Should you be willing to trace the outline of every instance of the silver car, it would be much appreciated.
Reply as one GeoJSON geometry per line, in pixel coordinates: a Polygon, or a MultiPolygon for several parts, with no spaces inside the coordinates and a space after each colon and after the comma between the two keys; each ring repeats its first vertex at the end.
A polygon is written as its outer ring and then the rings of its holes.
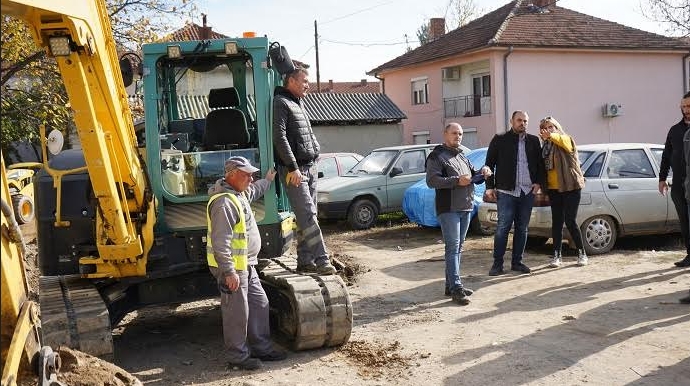
{"type": "MultiPolygon", "coordinates": [[[[669,193],[663,197],[658,190],[658,175],[663,145],[642,143],[583,144],[577,148],[586,183],[582,191],[581,200],[576,221],[580,228],[586,252],[592,255],[610,252],[619,236],[662,234],[680,231],[680,223],[669,193]]],[[[528,230],[528,243],[532,245],[543,245],[551,236],[551,212],[547,195],[540,194],[536,195],[528,230]]],[[[484,201],[479,207],[478,216],[481,225],[495,229],[497,224],[497,208],[495,202],[488,202],[485,196],[484,201]]],[[[573,245],[566,228],[563,236],[573,245]]],[[[671,185],[672,175],[667,180],[671,185]]]]}

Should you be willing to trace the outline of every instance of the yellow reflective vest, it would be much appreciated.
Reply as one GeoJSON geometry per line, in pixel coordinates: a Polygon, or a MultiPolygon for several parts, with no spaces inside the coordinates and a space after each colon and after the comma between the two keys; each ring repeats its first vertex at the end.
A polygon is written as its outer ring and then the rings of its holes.
{"type": "Polygon", "coordinates": [[[244,213],[240,200],[235,194],[228,192],[224,192],[212,196],[209,200],[206,211],[208,228],[207,231],[207,261],[209,266],[218,268],[218,264],[214,256],[211,237],[212,226],[209,211],[211,203],[220,196],[227,195],[230,200],[236,208],[239,214],[239,219],[238,223],[234,225],[231,243],[231,249],[235,270],[247,270],[248,262],[248,243],[246,231],[246,225],[244,213]]]}

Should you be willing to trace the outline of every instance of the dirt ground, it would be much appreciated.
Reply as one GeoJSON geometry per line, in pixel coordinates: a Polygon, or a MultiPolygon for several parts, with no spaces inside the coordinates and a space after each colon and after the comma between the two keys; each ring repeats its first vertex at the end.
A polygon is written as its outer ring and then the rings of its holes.
{"type": "Polygon", "coordinates": [[[469,306],[458,306],[444,295],[443,245],[439,229],[422,228],[412,224],[393,222],[365,231],[343,231],[343,223],[323,224],[329,250],[356,272],[349,289],[354,311],[354,325],[350,342],[343,347],[290,353],[286,361],[265,363],[262,370],[251,372],[230,369],[223,354],[219,302],[214,299],[174,307],[155,307],[132,313],[114,330],[116,365],[136,376],[144,385],[284,385],[494,385],[690,385],[690,306],[677,303],[690,289],[690,269],[678,269],[671,264],[683,257],[678,234],[661,237],[641,237],[620,241],[617,249],[607,255],[591,256],[588,267],[575,267],[575,251],[567,251],[562,268],[546,268],[551,245],[528,250],[524,261],[534,269],[530,275],[509,274],[495,278],[487,275],[491,262],[492,237],[469,236],[465,244],[462,263],[463,284],[476,291],[469,306]]]}

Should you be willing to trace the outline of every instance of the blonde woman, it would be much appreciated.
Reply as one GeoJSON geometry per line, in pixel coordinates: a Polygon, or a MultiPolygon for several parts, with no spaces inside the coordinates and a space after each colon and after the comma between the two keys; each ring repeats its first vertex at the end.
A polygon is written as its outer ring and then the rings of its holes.
{"type": "Polygon", "coordinates": [[[550,267],[558,267],[562,264],[561,257],[562,229],[565,224],[578,250],[577,266],[587,265],[588,259],[584,248],[581,234],[576,222],[577,213],[581,195],[581,190],[585,184],[575,143],[571,136],[566,134],[559,122],[552,117],[546,117],[540,121],[540,136],[543,141],[542,151],[547,175],[547,192],[551,204],[552,220],[552,233],[554,252],[550,267]]]}

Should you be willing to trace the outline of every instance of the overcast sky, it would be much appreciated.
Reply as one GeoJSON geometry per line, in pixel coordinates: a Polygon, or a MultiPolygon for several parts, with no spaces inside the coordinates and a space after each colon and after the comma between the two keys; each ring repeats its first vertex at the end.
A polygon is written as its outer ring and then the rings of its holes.
{"type": "MultiPolygon", "coordinates": [[[[373,80],[366,72],[406,52],[407,47],[415,48],[419,45],[416,35],[417,29],[432,17],[442,17],[446,14],[449,0],[301,0],[295,1],[273,0],[198,0],[199,11],[207,14],[208,24],[216,31],[229,36],[241,36],[243,31],[255,31],[259,36],[267,35],[270,41],[277,41],[286,47],[292,58],[310,64],[311,80],[316,81],[316,66],[314,28],[314,20],[318,23],[320,80],[325,83],[330,79],[337,81],[357,81],[365,78],[373,80]]],[[[664,27],[642,16],[641,6],[648,0],[558,0],[559,6],[635,28],[665,35],[664,27]]],[[[506,4],[509,0],[474,0],[483,15],[506,4]]],[[[201,24],[201,17],[196,23],[201,24]]]]}

